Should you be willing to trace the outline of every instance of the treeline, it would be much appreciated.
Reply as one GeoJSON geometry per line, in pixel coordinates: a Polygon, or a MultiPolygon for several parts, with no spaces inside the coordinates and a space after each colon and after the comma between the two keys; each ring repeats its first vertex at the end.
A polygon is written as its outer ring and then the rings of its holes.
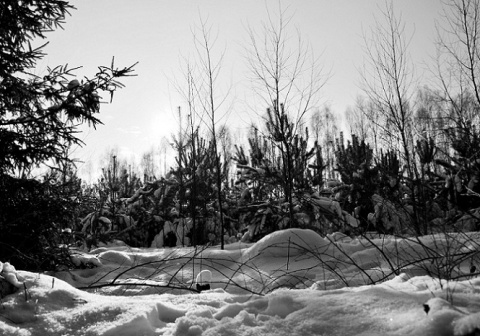
{"type": "MultiPolygon", "coordinates": [[[[341,231],[359,234],[366,231],[414,235],[457,229],[454,225],[457,219],[480,205],[479,191],[478,132],[470,124],[463,126],[453,117],[448,125],[427,129],[426,125],[433,125],[441,120],[421,106],[413,114],[411,135],[410,164],[406,163],[402,149],[395,146],[398,142],[371,145],[371,129],[362,136],[352,134],[347,141],[340,131],[330,140],[320,128],[320,134],[309,134],[309,127],[298,133],[291,131],[294,125],[284,111],[266,110],[267,122],[262,128],[252,126],[247,145],[231,145],[222,151],[220,172],[215,169],[215,153],[209,140],[201,136],[198,128],[191,133],[184,132],[182,137],[174,139],[173,146],[176,153],[176,163],[165,176],[158,178],[129,171],[130,166],[125,160],[120,166],[115,157],[103,171],[102,179],[94,186],[98,203],[104,206],[98,215],[109,219],[108,230],[124,233],[116,237],[134,246],[148,246],[167,222],[175,222],[179,217],[186,228],[181,230],[187,237],[177,237],[179,244],[221,244],[222,232],[220,217],[224,219],[223,242],[241,239],[254,241],[275,230],[290,227],[311,228],[323,234],[334,231],[341,231]],[[390,207],[399,220],[394,224],[381,216],[382,206],[386,213],[390,207]],[[221,180],[221,207],[219,207],[215,180],[219,173],[221,180]],[[341,212],[336,211],[336,202],[341,207],[341,212]]],[[[393,134],[377,129],[376,134],[379,140],[393,134]]],[[[102,229],[101,225],[91,221],[88,225],[102,229]]],[[[327,109],[319,112],[322,117],[331,112],[327,109]]],[[[446,112],[437,108],[436,113],[446,112]]]]}

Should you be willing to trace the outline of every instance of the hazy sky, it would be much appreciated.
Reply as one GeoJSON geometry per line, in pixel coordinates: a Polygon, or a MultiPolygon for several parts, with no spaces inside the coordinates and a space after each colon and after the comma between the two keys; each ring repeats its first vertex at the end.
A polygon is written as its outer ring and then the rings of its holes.
{"type": "MultiPolygon", "coordinates": [[[[48,35],[50,43],[46,49],[47,57],[39,63],[36,71],[40,73],[48,67],[67,63],[72,66],[84,66],[77,74],[92,76],[99,65],[108,65],[114,55],[118,66],[126,66],[138,62],[136,69],[138,76],[123,80],[127,87],[116,93],[112,104],[103,106],[100,117],[104,124],[81,135],[87,146],[74,153],[79,159],[98,161],[108,148],[117,146],[125,157],[138,156],[153,147],[158,147],[163,136],[169,138],[178,128],[176,107],[185,105],[171,81],[182,81],[182,57],[192,57],[194,53],[192,31],[201,17],[209,22],[214,33],[218,34],[214,58],[224,52],[220,91],[228,86],[231,101],[227,123],[231,128],[246,129],[255,115],[245,107],[251,95],[245,51],[249,46],[247,26],[260,30],[262,21],[266,21],[267,7],[274,15],[278,8],[279,1],[239,0],[78,0],[70,2],[77,8],[67,20],[63,30],[58,30],[48,35]]],[[[281,4],[293,17],[290,27],[294,36],[296,28],[318,58],[330,76],[321,93],[321,103],[330,105],[334,112],[341,115],[349,105],[353,105],[356,96],[361,93],[359,70],[363,63],[363,32],[368,32],[376,17],[381,18],[381,10],[385,5],[385,0],[282,0],[281,4]]],[[[441,0],[394,0],[395,12],[401,15],[406,25],[406,32],[412,37],[408,51],[416,67],[416,75],[424,85],[428,75],[424,69],[435,52],[435,22],[441,18],[441,0]]],[[[259,111],[263,111],[267,106],[259,106],[259,111]]]]}

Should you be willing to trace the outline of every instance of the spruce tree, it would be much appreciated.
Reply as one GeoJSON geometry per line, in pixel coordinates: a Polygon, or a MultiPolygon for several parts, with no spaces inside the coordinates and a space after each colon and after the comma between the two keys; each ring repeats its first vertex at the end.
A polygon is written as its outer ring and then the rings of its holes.
{"type": "Polygon", "coordinates": [[[101,66],[93,77],[79,80],[75,76],[75,69],[63,64],[49,69],[41,76],[32,73],[37,63],[45,56],[43,49],[47,45],[38,42],[45,39],[47,33],[60,28],[66,17],[74,7],[66,1],[54,0],[0,1],[0,227],[2,234],[0,241],[0,260],[13,262],[18,268],[33,270],[57,268],[67,258],[60,260],[65,251],[59,247],[60,224],[64,226],[75,204],[62,191],[63,186],[49,179],[42,181],[27,178],[32,169],[43,164],[66,167],[72,161],[67,151],[72,145],[83,144],[78,135],[78,126],[85,123],[95,127],[102,122],[97,118],[100,108],[102,92],[106,92],[111,100],[115,91],[123,86],[119,78],[132,75],[133,67],[115,68],[113,58],[110,66],[101,66]]]}

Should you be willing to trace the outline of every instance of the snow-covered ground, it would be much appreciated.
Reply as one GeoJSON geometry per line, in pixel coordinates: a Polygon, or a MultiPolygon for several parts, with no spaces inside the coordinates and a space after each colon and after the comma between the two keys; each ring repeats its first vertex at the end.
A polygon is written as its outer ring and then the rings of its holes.
{"type": "Polygon", "coordinates": [[[2,299],[0,309],[0,335],[130,335],[395,335],[480,335],[480,280],[476,269],[480,267],[480,233],[442,234],[409,239],[373,235],[355,240],[338,233],[324,238],[309,230],[292,229],[273,233],[255,244],[234,243],[222,250],[218,248],[138,249],[122,246],[102,247],[87,253],[78,252],[76,260],[84,269],[60,272],[53,276],[14,270],[6,264],[1,274],[18,287],[18,291],[2,299]],[[196,277],[201,284],[210,283],[211,290],[196,293],[196,277]]]}

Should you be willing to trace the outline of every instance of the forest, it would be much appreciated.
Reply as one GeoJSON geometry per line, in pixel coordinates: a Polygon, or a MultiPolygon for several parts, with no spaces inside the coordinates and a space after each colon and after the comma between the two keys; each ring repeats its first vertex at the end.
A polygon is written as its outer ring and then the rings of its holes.
{"type": "Polygon", "coordinates": [[[285,48],[283,30],[288,23],[285,11],[280,14],[279,25],[271,19],[260,34],[250,30],[251,47],[248,62],[256,76],[258,87],[265,97],[262,116],[263,124],[252,124],[245,144],[233,142],[230,129],[219,122],[219,107],[215,79],[221,68],[214,60],[209,25],[203,21],[196,36],[198,63],[185,65],[185,81],[175,83],[188,103],[189,111],[178,111],[185,116],[171,140],[176,162],[162,173],[155,171],[151,153],[145,153],[141,165],[136,166],[113,153],[109,154],[97,182],[86,184],[80,177],[69,152],[72,146],[82,144],[77,132],[80,124],[99,125],[101,102],[114,103],[115,97],[135,73],[135,64],[118,68],[113,57],[111,64],[99,67],[97,73],[89,78],[75,78],[76,69],[63,65],[50,69],[41,77],[29,71],[45,56],[42,50],[46,44],[31,46],[60,27],[74,8],[64,0],[15,2],[1,5],[2,36],[0,54],[0,225],[2,232],[0,243],[0,260],[9,261],[20,269],[40,271],[76,268],[70,254],[71,248],[89,249],[114,241],[121,241],[132,247],[221,246],[239,241],[254,242],[278,230],[293,228],[310,229],[324,236],[338,231],[352,237],[379,234],[414,237],[436,233],[478,231],[480,200],[480,132],[478,128],[480,99],[478,79],[480,52],[478,30],[479,1],[455,1],[445,5],[447,27],[438,38],[437,83],[414,84],[404,23],[387,3],[382,13],[384,17],[365,39],[367,53],[365,67],[362,71],[364,93],[347,113],[347,130],[340,130],[335,114],[327,107],[318,108],[316,97],[325,82],[321,69],[301,44],[293,54],[285,48]],[[44,168],[43,177],[33,178],[32,171],[39,166],[44,168]]]}
{"type": "Polygon", "coordinates": [[[120,65],[116,56],[89,76],[79,75],[81,68],[64,64],[40,70],[47,55],[48,36],[60,30],[76,9],[65,0],[24,0],[0,2],[0,333],[4,335],[95,335],[99,336],[164,335],[446,335],[471,336],[480,334],[479,228],[480,224],[480,0],[454,0],[443,3],[444,15],[437,29],[435,61],[429,79],[422,82],[410,57],[406,24],[391,2],[385,2],[375,23],[364,33],[364,66],[359,68],[362,93],[345,112],[346,126],[320,95],[330,76],[298,32],[290,36],[291,13],[278,2],[278,16],[270,10],[259,31],[249,27],[245,59],[257,97],[249,103],[258,116],[242,139],[224,117],[229,104],[219,80],[224,58],[211,25],[202,17],[192,31],[194,56],[182,59],[182,76],[171,81],[180,96],[176,129],[162,145],[163,156],[145,151],[139,163],[121,156],[118,150],[107,150],[93,181],[83,178],[73,151],[84,144],[81,129],[95,130],[106,118],[100,111],[117,100],[133,80],[141,80],[136,62],[120,65]],[[166,159],[166,146],[174,153],[172,163],[166,159]]]}

